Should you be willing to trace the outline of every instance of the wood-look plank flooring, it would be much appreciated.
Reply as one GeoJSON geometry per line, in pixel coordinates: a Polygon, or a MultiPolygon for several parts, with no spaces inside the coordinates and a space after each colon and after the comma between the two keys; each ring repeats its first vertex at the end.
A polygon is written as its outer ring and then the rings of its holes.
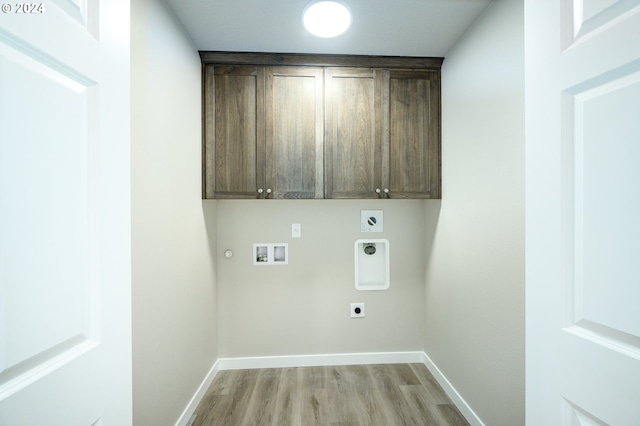
{"type": "Polygon", "coordinates": [[[310,367],[221,371],[216,376],[196,411],[194,426],[206,426],[221,425],[227,426],[246,425],[309,426],[313,425],[366,426],[418,425],[451,426],[469,425],[423,364],[386,364],[372,365],[310,367]]]}

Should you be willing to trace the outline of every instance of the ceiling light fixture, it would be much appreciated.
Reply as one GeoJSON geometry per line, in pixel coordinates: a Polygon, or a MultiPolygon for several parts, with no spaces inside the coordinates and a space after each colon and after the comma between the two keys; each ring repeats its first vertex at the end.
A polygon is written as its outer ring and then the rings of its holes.
{"type": "Polygon", "coordinates": [[[312,34],[316,36],[325,38],[334,37],[343,33],[348,29],[351,23],[351,11],[347,4],[341,0],[313,0],[306,5],[303,12],[303,23],[306,29],[312,34]]]}

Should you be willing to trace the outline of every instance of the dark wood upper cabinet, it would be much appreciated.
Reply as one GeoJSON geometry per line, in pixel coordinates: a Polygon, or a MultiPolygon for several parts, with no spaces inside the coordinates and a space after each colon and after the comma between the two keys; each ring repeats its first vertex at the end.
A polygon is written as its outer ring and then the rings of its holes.
{"type": "Polygon", "coordinates": [[[388,148],[384,155],[383,174],[383,193],[390,198],[441,198],[441,181],[440,88],[439,71],[406,71],[390,70],[388,92],[388,140],[387,144],[388,148]]]}
{"type": "Polygon", "coordinates": [[[264,120],[258,119],[264,115],[265,71],[263,67],[243,66],[226,66],[222,67],[206,67],[204,83],[204,174],[203,185],[205,198],[257,198],[259,188],[263,187],[265,178],[264,161],[264,120]]]}
{"type": "Polygon", "coordinates": [[[205,131],[204,154],[204,198],[323,198],[323,92],[322,69],[298,67],[205,66],[204,102],[205,131]]]}
{"type": "Polygon", "coordinates": [[[301,67],[267,67],[266,74],[265,116],[266,120],[266,184],[268,198],[324,198],[323,178],[323,165],[324,161],[323,142],[323,92],[322,69],[301,67]]]}
{"type": "Polygon", "coordinates": [[[326,198],[379,198],[374,189],[381,187],[382,171],[381,151],[383,132],[382,71],[373,69],[332,69],[325,69],[325,109],[326,113],[325,132],[326,136],[325,147],[326,156],[325,169],[325,178],[326,198]]]}
{"type": "Polygon", "coordinates": [[[203,197],[211,198],[440,198],[440,72],[441,58],[410,58],[326,55],[251,54],[216,52],[201,52],[203,64],[203,114],[204,120],[203,197]]]}

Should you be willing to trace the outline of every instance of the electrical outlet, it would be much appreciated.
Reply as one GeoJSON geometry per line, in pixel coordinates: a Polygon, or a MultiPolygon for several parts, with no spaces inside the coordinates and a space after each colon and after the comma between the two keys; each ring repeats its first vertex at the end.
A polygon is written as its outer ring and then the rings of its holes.
{"type": "Polygon", "coordinates": [[[364,318],[365,316],[365,304],[363,303],[351,303],[350,307],[351,317],[352,318],[364,318]]]}

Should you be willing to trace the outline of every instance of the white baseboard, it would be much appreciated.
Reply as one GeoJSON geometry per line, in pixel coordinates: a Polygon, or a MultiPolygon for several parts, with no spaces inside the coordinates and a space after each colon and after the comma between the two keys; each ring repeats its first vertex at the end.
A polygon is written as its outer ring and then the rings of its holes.
{"type": "Polygon", "coordinates": [[[431,373],[443,389],[447,395],[465,418],[469,422],[471,426],[486,426],[466,402],[440,370],[430,358],[423,351],[423,360],[421,361],[431,373]]]}
{"type": "Polygon", "coordinates": [[[187,426],[189,421],[213,380],[219,371],[266,368],[305,367],[314,366],[351,365],[380,364],[417,363],[424,364],[462,414],[472,426],[486,426],[424,351],[416,351],[414,352],[392,352],[312,355],[232,358],[219,358],[208,373],[178,420],[175,426],[187,426]]]}
{"type": "Polygon", "coordinates": [[[220,370],[218,361],[216,361],[207,374],[178,420],[175,426],[188,426],[191,418],[207,391],[215,377],[220,370]]]}
{"type": "Polygon", "coordinates": [[[235,370],[261,368],[307,367],[312,366],[350,365],[408,363],[423,363],[424,352],[415,352],[395,352],[373,353],[333,354],[289,356],[256,357],[236,358],[222,358],[218,360],[220,366],[220,370],[235,370]]]}

